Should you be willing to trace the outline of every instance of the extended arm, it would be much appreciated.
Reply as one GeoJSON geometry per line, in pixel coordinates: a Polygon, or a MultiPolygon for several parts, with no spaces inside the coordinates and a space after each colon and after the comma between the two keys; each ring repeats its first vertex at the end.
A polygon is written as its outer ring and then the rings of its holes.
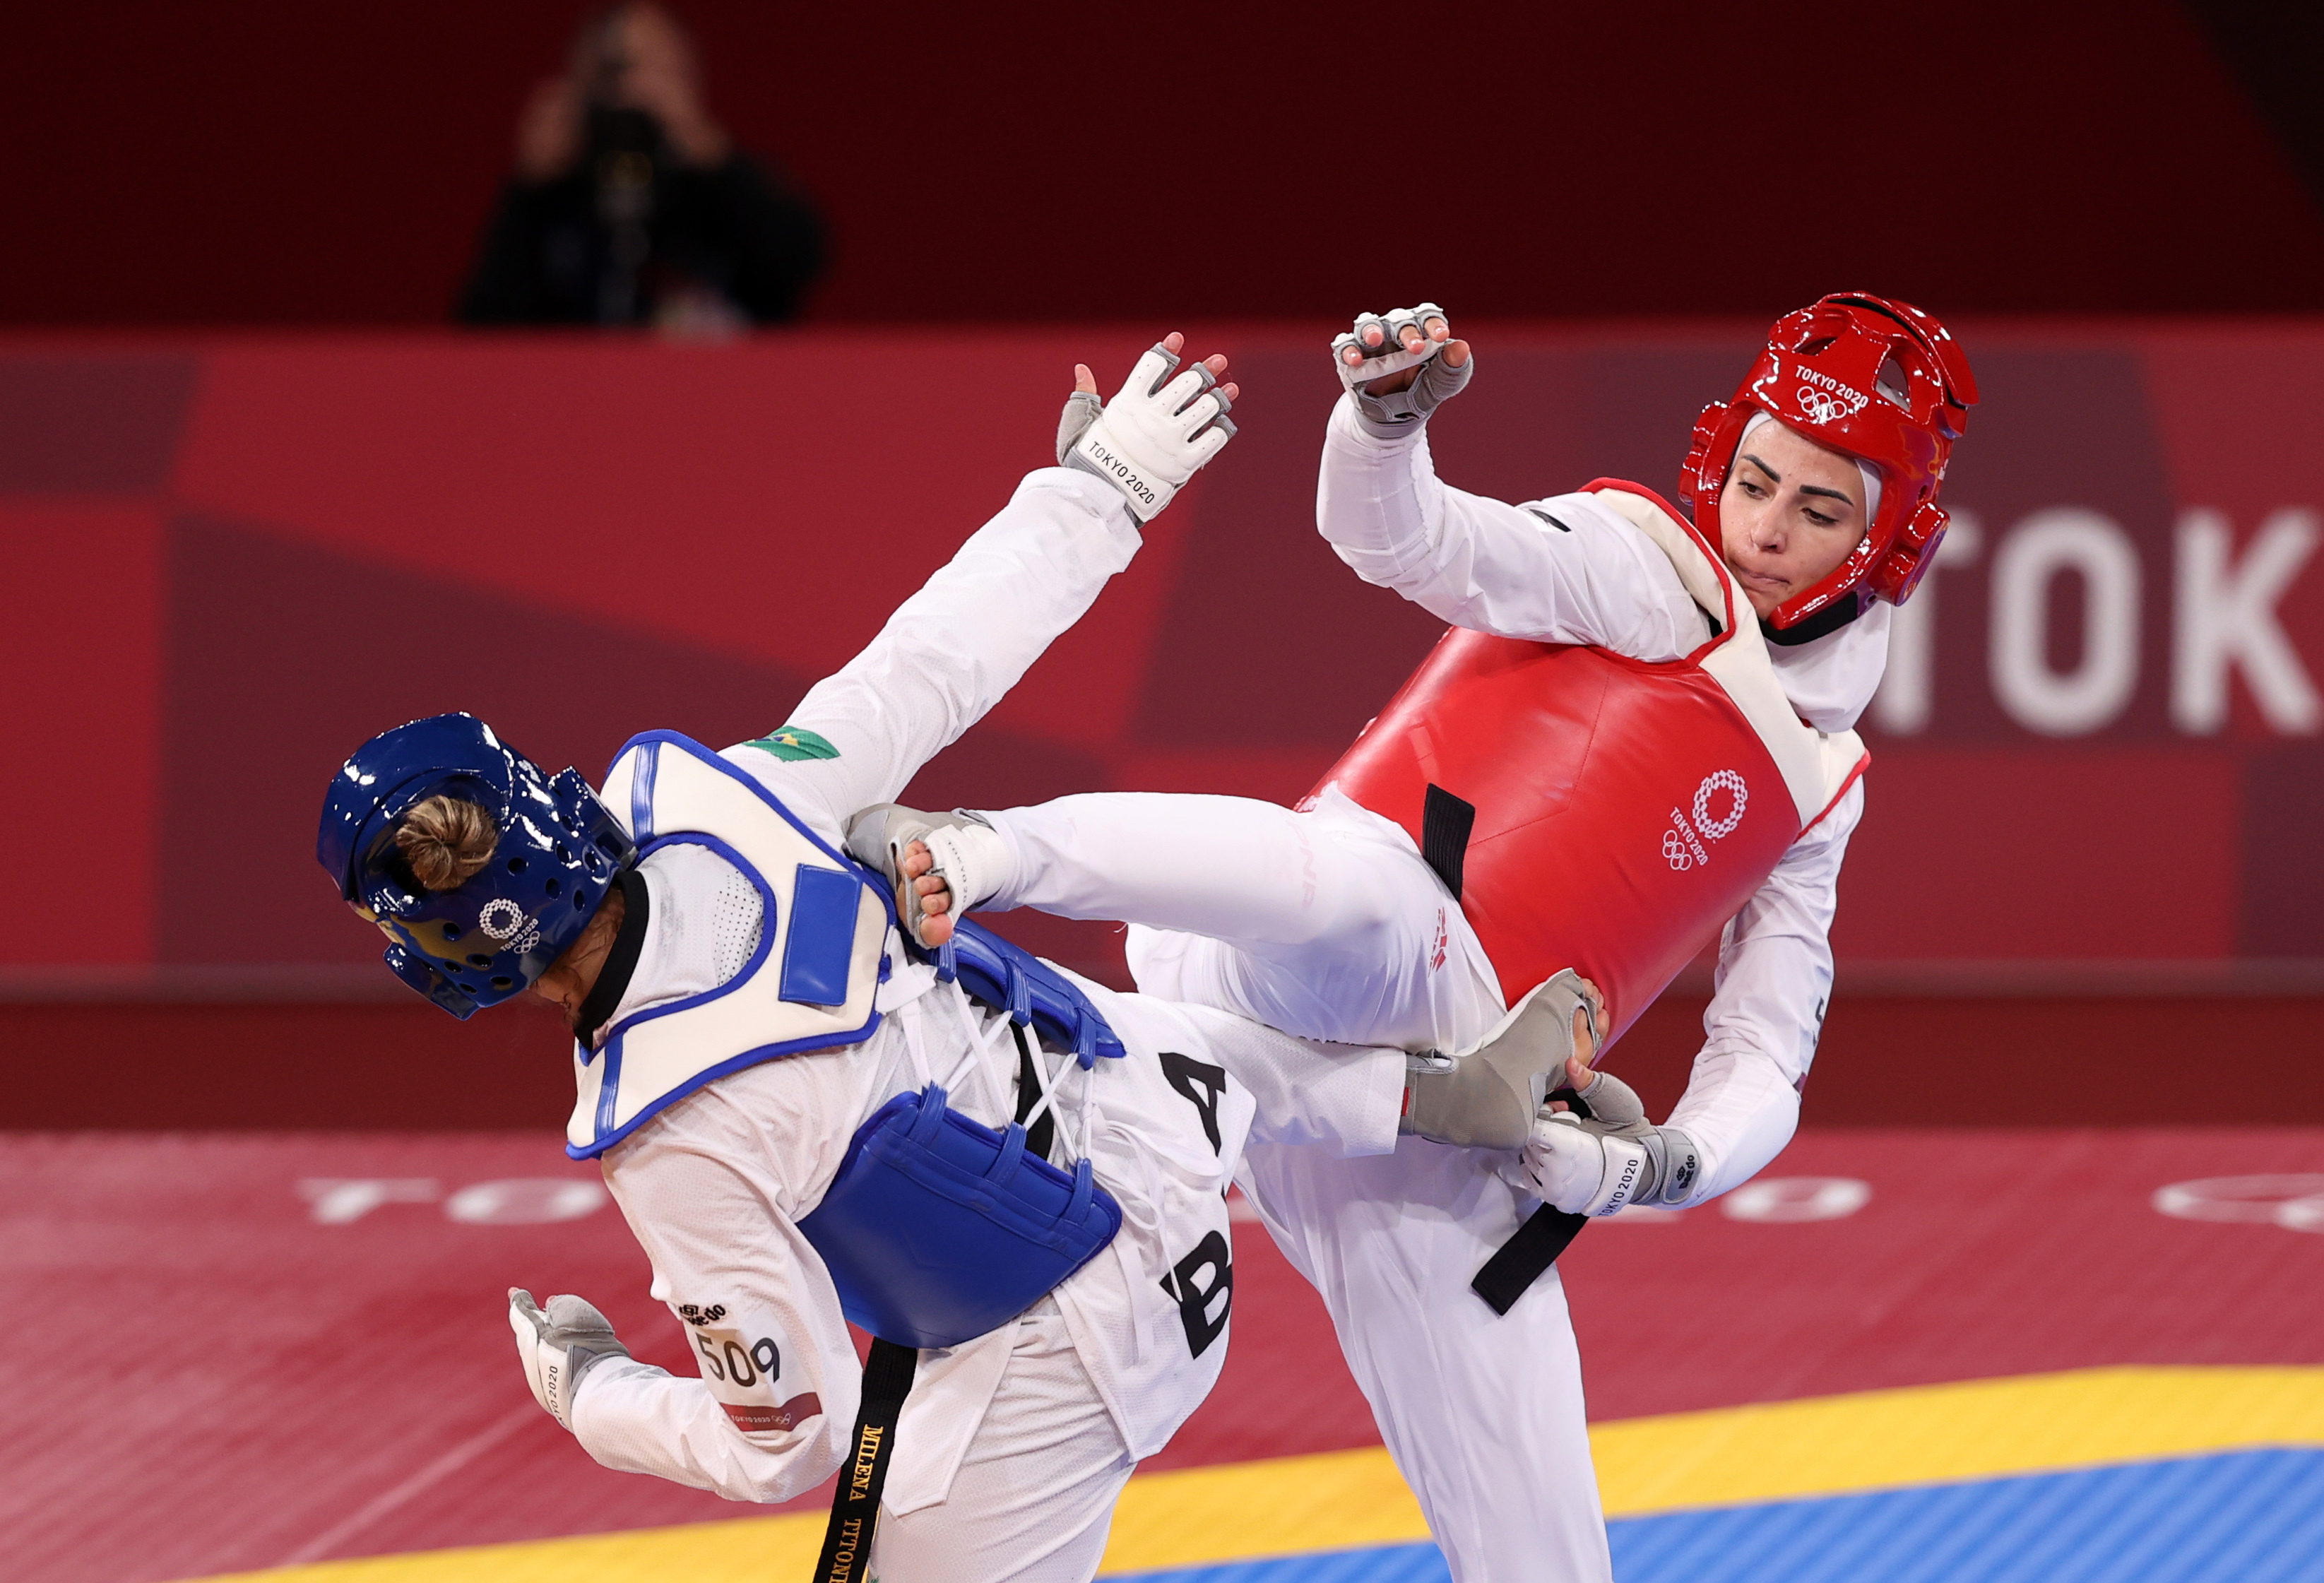
{"type": "MultiPolygon", "coordinates": [[[[1418,355],[1434,358],[1409,373],[1366,382],[1365,365],[1342,371],[1349,388],[1327,425],[1318,491],[1318,529],[1342,560],[1368,581],[1396,591],[1452,624],[1508,638],[1602,646],[1647,661],[1675,658],[1697,647],[1708,631],[1664,555],[1631,525],[1577,496],[1519,506],[1449,487],[1436,476],[1425,433],[1428,380],[1441,360],[1425,348],[1418,355]],[[1371,390],[1410,378],[1406,412],[1384,417],[1371,390]]],[[[1465,343],[1451,342],[1441,357],[1468,356],[1465,343]]],[[[1384,367],[1409,361],[1409,354],[1371,360],[1384,367]]],[[[1334,345],[1344,357],[1351,336],[1334,345]]],[[[1434,399],[1447,399],[1465,377],[1434,399]]]]}
{"type": "Polygon", "coordinates": [[[1820,1035],[1834,975],[1828,932],[1836,908],[1836,886],[1849,839],[1862,814],[1864,791],[1859,780],[1821,823],[1800,838],[1723,934],[1712,1000],[1705,1015],[1706,1043],[1696,1057],[1691,1081],[1666,1125],[1683,1130],[1702,1150],[1702,1171],[1685,1201],[1700,1202],[1742,1184],[1771,1161],[1789,1141],[1797,1124],[1801,1092],[1820,1035]]]}
{"type": "Polygon", "coordinates": [[[1610,1074],[1568,1069],[1587,1110],[1542,1117],[1526,1142],[1521,1169],[1525,1182],[1547,1202],[1570,1213],[1612,1214],[1633,1203],[1677,1208],[1703,1201],[1748,1181],[1783,1149],[1796,1127],[1802,1087],[1820,1034],[1833,978],[1829,933],[1847,841],[1862,812],[1860,780],[1817,825],[1801,836],[1723,934],[1713,998],[1705,1017],[1707,1039],[1680,1101],[1661,1128],[1649,1125],[1637,1095],[1610,1074]]]}
{"type": "MultiPolygon", "coordinates": [[[[800,815],[825,816],[835,825],[858,806],[892,799],[921,766],[991,710],[1055,639],[1085,612],[1110,577],[1128,565],[1141,539],[1120,492],[1088,474],[1054,467],[1028,474],[1006,506],[894,612],[871,643],[836,673],[814,686],[770,743],[789,734],[835,755],[783,761],[779,791],[800,815]]],[[[738,749],[732,755],[764,777],[769,760],[738,749]]]]}
{"type": "Polygon", "coordinates": [[[1081,426],[1059,444],[1069,465],[1029,473],[1008,504],[896,612],[863,651],[809,691],[782,731],[728,754],[767,782],[798,813],[835,832],[857,808],[893,799],[919,768],[989,712],[1056,639],[1086,612],[1111,576],[1126,566],[1140,544],[1139,524],[1167,506],[1174,490],[1226,442],[1233,428],[1222,417],[1234,386],[1213,388],[1225,359],[1215,357],[1163,382],[1177,364],[1175,336],[1140,360],[1130,383],[1098,417],[1093,395],[1079,396],[1081,426]]]}

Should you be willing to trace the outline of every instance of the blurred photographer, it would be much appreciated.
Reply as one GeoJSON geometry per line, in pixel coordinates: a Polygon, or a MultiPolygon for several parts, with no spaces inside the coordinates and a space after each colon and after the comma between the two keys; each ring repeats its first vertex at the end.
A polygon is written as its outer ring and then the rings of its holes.
{"type": "Polygon", "coordinates": [[[677,21],[656,5],[617,5],[584,25],[576,41],[569,74],[537,88],[520,122],[515,173],[504,190],[458,311],[466,323],[648,325],[679,333],[715,335],[794,318],[799,295],[822,264],[821,222],[806,201],[783,189],[760,161],[736,149],[703,104],[696,49],[677,21]]]}

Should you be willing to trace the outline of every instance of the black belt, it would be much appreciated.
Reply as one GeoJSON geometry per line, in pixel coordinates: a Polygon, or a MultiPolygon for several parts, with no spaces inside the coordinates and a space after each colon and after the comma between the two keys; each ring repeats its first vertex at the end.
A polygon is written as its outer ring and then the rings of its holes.
{"type": "MultiPolygon", "coordinates": [[[[1556,1260],[1587,1220],[1587,1216],[1567,1213],[1545,1204],[1499,1249],[1472,1279],[1471,1287],[1499,1314],[1505,1315],[1525,1292],[1556,1260]]],[[[1421,848],[1424,860],[1458,902],[1463,888],[1465,851],[1477,814],[1472,805],[1431,782],[1425,794],[1421,848]]]]}
{"type": "MultiPolygon", "coordinates": [[[[868,1575],[868,1560],[893,1446],[896,1424],[915,1377],[918,1349],[873,1337],[864,1367],[859,1413],[850,1455],[835,1490],[826,1533],[811,1583],[853,1583],[868,1575]]],[[[1021,1056],[1016,1118],[1021,1123],[1040,1095],[1033,1047],[1021,1026],[1010,1026],[1021,1056]]],[[[1028,1149],[1047,1159],[1055,1132],[1054,1106],[1028,1129],[1028,1149]]]]}
{"type": "MultiPolygon", "coordinates": [[[[1471,1281],[1471,1288],[1499,1314],[1503,1316],[1563,1252],[1590,1218],[1543,1204],[1487,1262],[1471,1281]]],[[[1550,1097],[1563,1100],[1570,1108],[1586,1119],[1591,1114],[1588,1105],[1571,1088],[1561,1088],[1550,1097]]]]}
{"type": "Polygon", "coordinates": [[[1563,1211],[1544,1203],[1487,1262],[1473,1278],[1471,1286],[1498,1314],[1506,1315],[1517,1300],[1560,1256],[1589,1218],[1563,1211]]]}
{"type": "Polygon", "coordinates": [[[868,1561],[892,1450],[896,1425],[917,1369],[918,1349],[874,1338],[872,1341],[862,1376],[862,1400],[849,1459],[842,1468],[825,1540],[813,1578],[815,1583],[853,1583],[868,1575],[868,1561]]]}

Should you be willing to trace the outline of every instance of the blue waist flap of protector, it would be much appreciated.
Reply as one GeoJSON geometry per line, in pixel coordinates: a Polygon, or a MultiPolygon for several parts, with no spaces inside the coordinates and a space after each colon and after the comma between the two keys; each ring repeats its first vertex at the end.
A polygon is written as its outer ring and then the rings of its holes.
{"type": "Polygon", "coordinates": [[[923,1348],[957,1346],[1010,1320],[1061,1284],[1109,1243],[1120,1229],[1122,1212],[1111,1195],[1096,1185],[1087,1159],[1068,1173],[1027,1152],[1025,1127],[1013,1122],[1003,1133],[947,1109],[945,1090],[932,1084],[889,1101],[857,1131],[828,1193],[798,1228],[826,1262],[847,1318],[883,1340],[923,1348]]]}

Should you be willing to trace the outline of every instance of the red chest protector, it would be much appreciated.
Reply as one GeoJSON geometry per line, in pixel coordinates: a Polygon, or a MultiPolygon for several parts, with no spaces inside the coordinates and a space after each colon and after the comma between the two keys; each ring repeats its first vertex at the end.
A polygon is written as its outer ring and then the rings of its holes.
{"type": "MultiPolygon", "coordinates": [[[[1599,985],[1609,1003],[1609,1042],[1629,1026],[1766,878],[1790,844],[1836,802],[1868,760],[1855,732],[1825,735],[1800,722],[1782,691],[1748,603],[1738,596],[1721,560],[1666,504],[1637,484],[1600,479],[1588,490],[1656,542],[1720,631],[1683,659],[1648,664],[1601,649],[1516,640],[1453,629],[1321,782],[1399,824],[1444,874],[1446,831],[1429,829],[1432,784],[1475,809],[1463,858],[1457,856],[1461,901],[1510,1002],[1569,965],[1599,985]]],[[[1458,807],[1439,797],[1438,822],[1457,825],[1458,807]]]]}

